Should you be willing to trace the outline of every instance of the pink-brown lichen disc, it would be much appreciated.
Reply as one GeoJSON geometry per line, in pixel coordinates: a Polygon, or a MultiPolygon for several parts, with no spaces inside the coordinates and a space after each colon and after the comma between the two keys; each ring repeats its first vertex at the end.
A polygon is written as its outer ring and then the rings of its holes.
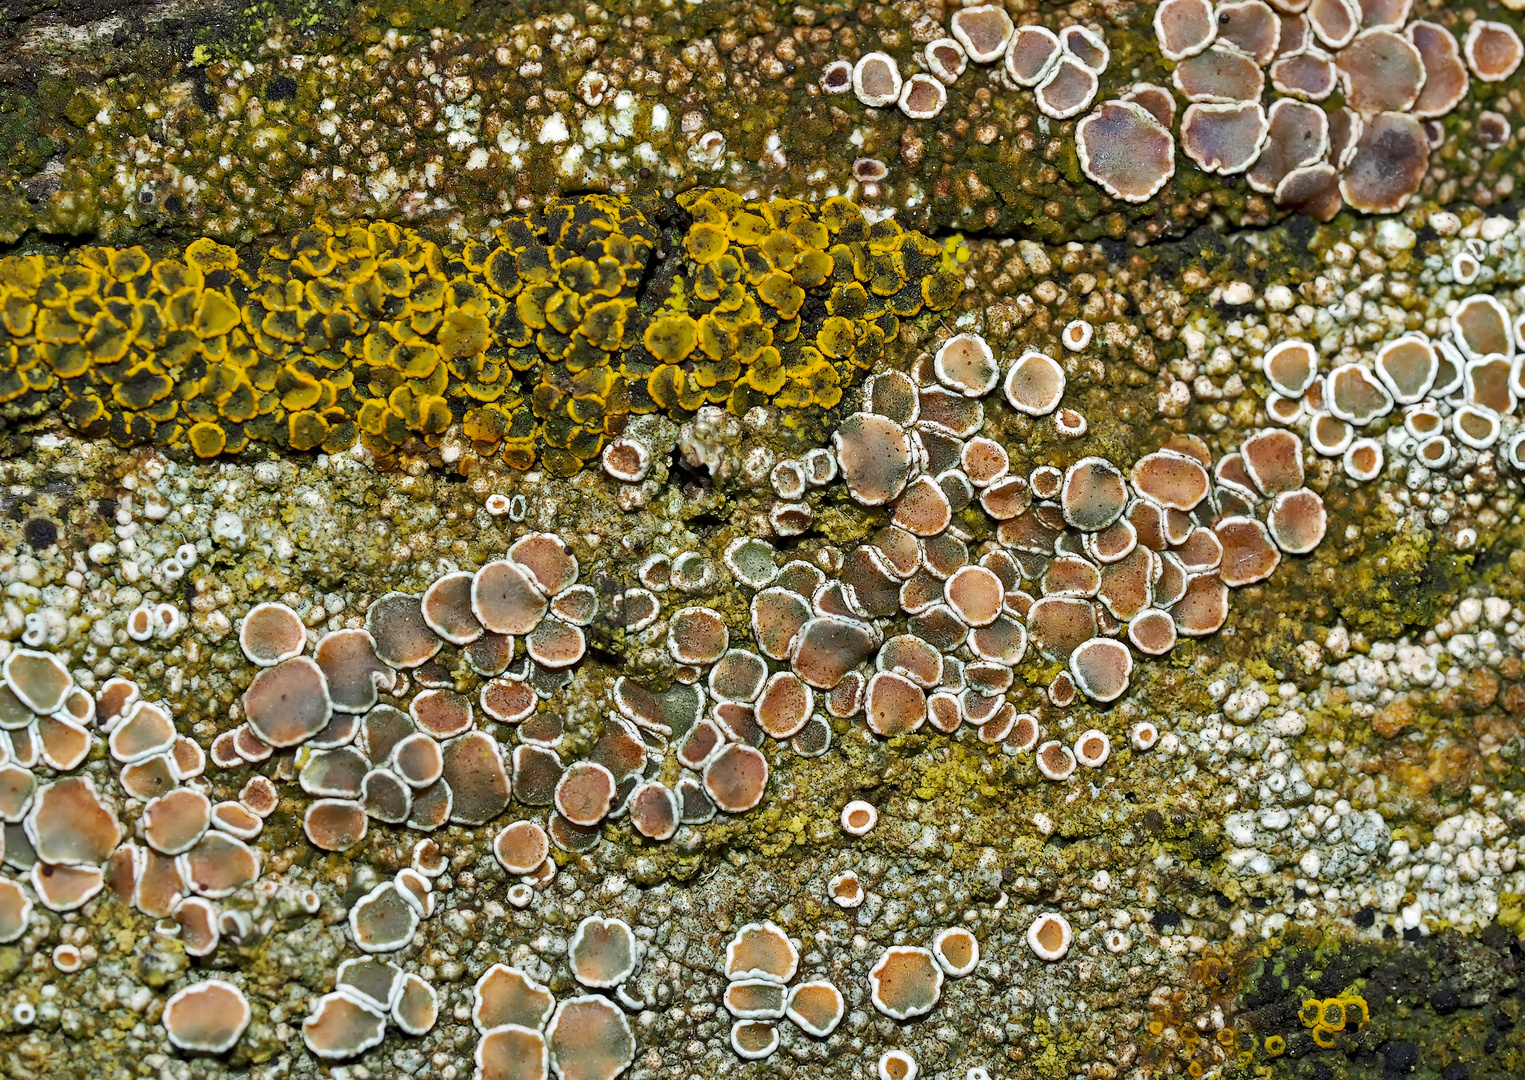
{"type": "Polygon", "coordinates": [[[674,791],[661,783],[653,781],[638,785],[625,805],[632,824],[641,835],[651,840],[662,841],[668,840],[676,833],[680,820],[680,808],[678,799],[674,791]]]}
{"type": "Polygon", "coordinates": [[[926,538],[936,536],[948,527],[952,518],[952,508],[947,494],[939,483],[930,476],[922,475],[910,483],[897,501],[891,519],[894,525],[919,537],[926,538]]]}
{"type": "Polygon", "coordinates": [[[778,1026],[771,1022],[759,1020],[738,1020],[732,1026],[730,1034],[730,1043],[736,1055],[744,1060],[753,1061],[762,1060],[771,1056],[778,1048],[780,1041],[778,1026]]]}
{"type": "Polygon", "coordinates": [[[405,784],[414,789],[425,788],[439,779],[443,771],[443,754],[439,742],[428,733],[420,731],[407,736],[394,745],[388,766],[405,784]]]}
{"type": "Polygon", "coordinates": [[[1354,38],[1361,25],[1361,12],[1356,0],[1311,0],[1306,11],[1306,17],[1312,30],[1325,45],[1332,49],[1342,48],[1354,38]]]}
{"type": "Polygon", "coordinates": [[[912,457],[910,441],[901,427],[889,418],[869,413],[855,413],[848,417],[833,434],[833,442],[844,479],[854,498],[862,504],[872,506],[883,505],[899,495],[909,477],[912,457]]]}
{"type": "Polygon", "coordinates": [[[743,925],[727,944],[724,972],[729,981],[760,980],[782,985],[787,984],[798,970],[799,952],[782,929],[771,921],[743,925]]]}
{"type": "Polygon", "coordinates": [[[552,1065],[559,1080],[613,1080],[633,1062],[637,1046],[628,1021],[619,1008],[605,998],[591,995],[571,998],[559,1004],[547,1030],[552,1065]]]}
{"type": "Polygon", "coordinates": [[[927,1014],[935,1007],[940,999],[944,975],[929,949],[910,946],[892,946],[884,951],[869,973],[872,1003],[882,1013],[898,1021],[927,1014]]]}
{"type": "Polygon", "coordinates": [[[644,443],[630,438],[618,438],[610,442],[601,455],[601,463],[605,471],[611,478],[628,483],[638,483],[645,479],[650,467],[652,453],[644,443]]]}
{"type": "Polygon", "coordinates": [[[963,46],[970,60],[982,64],[989,64],[1001,58],[1013,33],[1013,21],[1001,5],[985,4],[956,10],[949,24],[953,35],[963,46]]]}
{"type": "Polygon", "coordinates": [[[1230,46],[1215,44],[1204,51],[1182,61],[1172,74],[1172,80],[1178,92],[1190,102],[1217,103],[1226,104],[1258,101],[1264,89],[1265,77],[1260,67],[1253,58],[1230,46]]]}
{"type": "Polygon", "coordinates": [[[753,1019],[776,1020],[784,1017],[786,992],[783,986],[775,982],[760,980],[743,980],[730,983],[725,989],[723,1001],[728,1012],[741,1019],[753,1019]]]}
{"type": "Polygon", "coordinates": [[[434,581],[421,597],[421,613],[425,621],[433,631],[448,642],[457,645],[470,644],[482,635],[484,630],[471,609],[471,593],[474,575],[464,571],[456,571],[442,576],[434,581]]]}
{"type": "Polygon", "coordinates": [[[245,807],[242,803],[234,801],[222,801],[212,807],[210,817],[211,826],[242,840],[251,840],[257,837],[263,828],[263,820],[245,807]]]}
{"type": "Polygon", "coordinates": [[[814,706],[813,690],[798,676],[792,672],[776,672],[769,678],[755,704],[755,715],[759,726],[773,738],[783,740],[791,737],[799,731],[809,719],[814,706]]]}
{"type": "Polygon", "coordinates": [[[1183,150],[1205,172],[1228,175],[1245,171],[1253,164],[1259,154],[1269,131],[1269,120],[1263,107],[1257,102],[1243,102],[1235,104],[1194,103],[1187,106],[1181,122],[1180,135],[1183,150]]]}
{"type": "MultiPolygon", "coordinates": [[[[1061,782],[1067,780],[1073,773],[1076,766],[1076,760],[1072,751],[1057,740],[1051,740],[1039,746],[1035,753],[1035,762],[1041,774],[1051,781],[1061,782]]],[[[1067,679],[1071,679],[1067,673],[1060,672],[1067,679]]],[[[1056,702],[1057,706],[1063,708],[1067,703],[1061,704],[1056,702]]],[[[1069,692],[1072,696],[1074,692],[1072,684],[1069,692]]]]}
{"type": "Polygon", "coordinates": [[[380,659],[375,650],[375,644],[369,632],[361,628],[349,628],[330,632],[320,639],[314,652],[314,660],[322,671],[328,688],[333,709],[342,713],[364,713],[377,704],[379,690],[391,691],[395,687],[396,672],[380,659]]]}
{"type": "Polygon", "coordinates": [[[1076,149],[1084,172],[1115,198],[1137,203],[1146,201],[1155,195],[1175,172],[1175,144],[1169,130],[1141,104],[1123,100],[1111,100],[1103,103],[1081,120],[1076,130],[1076,149]]]}
{"type": "Polygon", "coordinates": [[[333,709],[325,677],[316,662],[306,657],[293,657],[261,670],[242,696],[245,716],[250,727],[265,743],[275,747],[296,746],[322,731],[332,717],[333,709]]]}
{"type": "Polygon", "coordinates": [[[555,596],[576,583],[579,570],[577,559],[564,539],[553,533],[530,533],[509,547],[508,558],[529,572],[532,583],[547,597],[555,596]]]}
{"type": "Polygon", "coordinates": [[[234,836],[215,831],[206,833],[189,851],[178,857],[177,863],[181,876],[195,893],[219,900],[231,895],[239,889],[253,884],[259,877],[261,853],[234,836]]]}
{"type": "Polygon", "coordinates": [[[161,753],[173,744],[176,734],[172,718],[160,704],[139,701],[131,707],[126,717],[114,727],[108,739],[108,749],[115,760],[125,763],[141,761],[161,753]]]}
{"type": "Polygon", "coordinates": [[[1185,592],[1172,608],[1171,613],[1175,620],[1178,633],[1186,636],[1201,637],[1217,632],[1228,618],[1228,587],[1215,572],[1193,576],[1187,580],[1185,592]]]}
{"type": "Polygon", "coordinates": [[[1222,520],[1214,528],[1223,550],[1220,577],[1227,586],[1239,587],[1260,581],[1270,576],[1280,560],[1280,554],[1272,543],[1264,525],[1252,517],[1230,517],[1222,520]]]}
{"type": "Polygon", "coordinates": [[[1517,401],[1511,378],[1517,369],[1509,359],[1499,354],[1491,354],[1487,358],[1469,363],[1466,369],[1464,383],[1467,404],[1483,408],[1499,417],[1508,416],[1514,412],[1517,401]]]}
{"type": "Polygon", "coordinates": [[[1363,114],[1406,110],[1415,105],[1426,77],[1426,70],[1419,50],[1409,39],[1389,29],[1370,29],[1363,32],[1337,54],[1336,61],[1348,106],[1363,114]]]}
{"type": "Polygon", "coordinates": [[[568,767],[555,787],[555,805],[561,815],[574,824],[587,827],[598,824],[611,810],[615,794],[616,780],[612,772],[604,765],[591,761],[578,761],[568,767]]]}
{"type": "Polygon", "coordinates": [[[960,454],[960,463],[963,473],[974,487],[983,489],[1006,476],[1010,463],[1009,456],[1005,448],[999,441],[983,436],[979,436],[966,442],[960,454]]]}
{"type": "Polygon", "coordinates": [[[1034,87],[1044,79],[1057,61],[1062,51],[1057,35],[1043,26],[1029,25],[1018,28],[1013,35],[1006,50],[1004,65],[1007,75],[1019,86],[1034,87]]]}
{"type": "MultiPolygon", "coordinates": [[[[1452,418],[1453,433],[1463,444],[1475,450],[1485,450],[1491,448],[1502,432],[1498,414],[1491,410],[1476,406],[1468,405],[1457,409],[1452,418]]],[[[1347,452],[1346,472],[1355,479],[1370,479],[1380,468],[1380,461],[1367,465],[1360,464],[1347,452]]],[[[1353,444],[1351,451],[1359,449],[1353,444]]]]}
{"type": "Polygon", "coordinates": [[[1064,52],[1098,75],[1104,72],[1110,61],[1110,51],[1103,37],[1081,24],[1075,23],[1063,28],[1059,35],[1064,52]]]}
{"type": "MultiPolygon", "coordinates": [[[[1109,737],[1098,729],[1092,728],[1083,732],[1074,742],[1073,751],[1079,764],[1092,768],[1099,768],[1106,763],[1110,755],[1111,745],[1109,737]]],[[[1125,651],[1127,646],[1118,646],[1125,651]]]]}
{"type": "Polygon", "coordinates": [[[871,107],[879,107],[896,104],[901,91],[902,80],[896,61],[887,54],[880,52],[870,52],[859,58],[852,71],[852,84],[855,94],[862,103],[871,107]]]}
{"type": "Polygon", "coordinates": [[[1508,78],[1520,65],[1525,48],[1517,31],[1510,25],[1502,22],[1478,19],[1469,27],[1463,48],[1469,66],[1476,77],[1485,82],[1499,82],[1508,78]]]}
{"type": "Polygon", "coordinates": [[[1040,110],[1046,115],[1055,119],[1068,119],[1085,110],[1094,98],[1099,84],[1097,74],[1069,54],[1061,56],[1036,89],[1035,98],[1040,110]]]}
{"type": "Polygon", "coordinates": [[[1059,913],[1049,912],[1041,915],[1031,923],[1026,936],[1030,948],[1041,958],[1050,962],[1062,959],[1068,951],[1073,940],[1073,932],[1067,920],[1059,913]]]}
{"type": "Polygon", "coordinates": [[[555,1007],[555,999],[548,989],[537,983],[519,968],[495,963],[476,982],[473,994],[472,1020],[478,1030],[483,1032],[508,1024],[534,1030],[542,1029],[555,1007]]]}
{"type": "Polygon", "coordinates": [[[357,947],[367,953],[393,952],[408,944],[420,921],[421,914],[394,882],[388,881],[377,886],[356,902],[348,914],[351,937],[357,947]]]}
{"type": "Polygon", "coordinates": [[[417,1036],[427,1034],[433,1027],[438,1017],[438,996],[433,987],[414,972],[403,975],[391,1012],[393,1022],[408,1035],[417,1036]]]}
{"type": "Polygon", "coordinates": [[[913,120],[931,120],[939,115],[947,102],[947,91],[943,82],[926,73],[916,73],[904,82],[898,102],[900,111],[913,120]]]}
{"type": "Polygon", "coordinates": [[[1187,511],[1194,509],[1208,493],[1209,479],[1206,469],[1198,461],[1170,451],[1161,451],[1143,457],[1133,466],[1131,479],[1138,493],[1162,506],[1187,511]]]}
{"type": "Polygon", "coordinates": [[[1275,90],[1306,101],[1321,102],[1332,94],[1338,83],[1338,71],[1331,56],[1314,46],[1302,52],[1279,56],[1270,67],[1270,79],[1275,90]]]}
{"type": "Polygon", "coordinates": [[[506,678],[498,678],[484,683],[480,692],[479,700],[485,714],[501,722],[513,724],[521,722],[534,714],[538,700],[532,688],[522,681],[506,678]]]}
{"type": "Polygon", "coordinates": [[[1063,370],[1057,362],[1042,353],[1030,351],[1020,356],[1013,364],[1005,379],[1005,394],[1009,403],[1017,410],[1032,416],[1047,415],[1059,406],[1064,394],[1066,379],[1063,370]]]}
{"type": "Polygon", "coordinates": [[[963,621],[972,626],[983,626],[992,623],[1000,615],[1004,600],[1004,589],[999,578],[987,568],[978,565],[961,567],[948,578],[944,588],[947,603],[963,621]]]}
{"type": "Polygon", "coordinates": [[[717,700],[751,702],[761,693],[768,676],[768,669],[765,661],[755,653],[740,649],[731,649],[711,668],[708,680],[710,692],[717,700]]]}
{"type": "Polygon", "coordinates": [[[25,832],[38,859],[47,864],[93,866],[104,862],[121,839],[122,829],[115,813],[101,798],[91,776],[72,776],[44,784],[33,795],[31,808],[24,821],[25,832]]]}
{"type": "Polygon", "coordinates": [[[547,616],[525,639],[526,651],[531,659],[542,667],[553,670],[567,668],[579,662],[586,652],[586,638],[581,628],[554,616],[547,616]]]}
{"type": "Polygon", "coordinates": [[[1240,450],[1245,469],[1262,494],[1272,495],[1302,487],[1304,476],[1301,439],[1294,433],[1276,429],[1263,429],[1246,438],[1241,444],[1240,450]]]}
{"type": "Polygon", "coordinates": [[[144,841],[164,855],[177,855],[189,850],[203,836],[210,823],[211,803],[205,794],[190,788],[177,789],[150,801],[144,809],[141,821],[144,841]]]}
{"type": "Polygon", "coordinates": [[[33,902],[20,885],[8,878],[0,877],[0,943],[9,943],[21,937],[26,931],[33,906],[33,902]]]}
{"type": "Polygon", "coordinates": [[[1176,109],[1175,99],[1171,91],[1157,84],[1145,82],[1135,83],[1128,92],[1123,95],[1121,100],[1140,105],[1164,128],[1168,131],[1173,127],[1176,109]]]}
{"type": "Polygon", "coordinates": [[[1,668],[6,685],[19,701],[36,714],[45,715],[59,711],[73,686],[72,678],[61,660],[52,653],[17,647],[11,650],[1,668]]]}
{"type": "Polygon", "coordinates": [[[309,840],[321,850],[339,852],[347,851],[363,840],[367,831],[368,817],[358,803],[347,799],[323,798],[308,805],[303,818],[304,830],[309,840]]]}
{"type": "Polygon", "coordinates": [[[1217,7],[1218,40],[1240,50],[1250,56],[1262,67],[1270,63],[1280,47],[1282,32],[1280,20],[1274,10],[1263,0],[1235,0],[1235,2],[1219,3],[1217,7]]]}
{"type": "Polygon", "coordinates": [[[1318,376],[1319,358],[1312,346],[1300,340],[1287,340],[1277,344],[1264,355],[1263,368],[1269,381],[1277,392],[1290,397],[1300,397],[1318,376]]]}
{"type": "Polygon", "coordinates": [[[31,868],[30,881],[34,891],[43,905],[51,911],[60,913],[78,910],[104,889],[104,874],[101,868],[94,866],[57,866],[38,861],[31,868]]]}
{"type": "Polygon", "coordinates": [[[842,994],[832,983],[822,980],[799,983],[790,989],[786,1005],[786,1014],[800,1029],[817,1038],[826,1038],[835,1030],[845,1015],[845,1000],[842,994]]]}
{"type": "Polygon", "coordinates": [[[1414,334],[1405,335],[1384,345],[1378,352],[1374,365],[1377,374],[1399,404],[1413,404],[1423,399],[1433,385],[1439,370],[1439,358],[1432,344],[1422,336],[1414,334]]]}
{"type": "Polygon", "coordinates": [[[1050,561],[1041,580],[1042,593],[1047,596],[1094,597],[1101,586],[1099,569],[1087,559],[1074,555],[1060,555],[1050,561]]]}
{"type": "Polygon", "coordinates": [[[767,785],[769,771],[766,758],[757,750],[750,746],[729,744],[706,764],[703,776],[705,791],[718,808],[727,813],[741,813],[751,809],[760,802],[767,785]]]}
{"type": "Polygon", "coordinates": [[[604,989],[617,986],[633,973],[638,957],[634,935],[629,925],[620,919],[589,916],[580,922],[568,946],[568,965],[578,982],[591,988],[604,989]]]}
{"type": "MultiPolygon", "coordinates": [[[[1017,516],[1027,509],[1031,502],[1030,487],[1022,477],[1009,476],[991,484],[980,494],[979,501],[986,514],[998,521],[1005,521],[1017,516]]],[[[946,568],[938,565],[935,555],[924,560],[934,574],[946,568]]]]}
{"type": "Polygon", "coordinates": [[[822,70],[819,83],[823,91],[828,94],[841,94],[853,89],[853,63],[844,59],[838,59],[827,64],[822,70]]]}
{"type": "Polygon", "coordinates": [[[1384,112],[1367,118],[1350,163],[1345,167],[1341,180],[1341,192],[1346,202],[1355,209],[1370,213],[1392,213],[1404,208],[1418,189],[1427,168],[1430,149],[1421,121],[1406,113],[1384,112]]]}
{"type": "Polygon", "coordinates": [[[990,347],[982,336],[971,333],[961,333],[948,338],[938,349],[934,358],[934,370],[941,384],[970,397],[980,397],[992,390],[999,379],[999,366],[990,347]]]}
{"type": "Polygon", "coordinates": [[[477,1043],[473,1058],[475,1065],[473,1080],[546,1080],[550,1075],[550,1056],[545,1036],[539,1031],[516,1025],[501,1025],[485,1032],[477,1043]]]}
{"type": "Polygon", "coordinates": [[[1097,531],[1110,525],[1122,515],[1128,500],[1128,489],[1121,470],[1104,458],[1088,457],[1077,462],[1066,471],[1060,498],[1064,519],[1067,524],[1083,531],[1097,531]]]}
{"type": "Polygon", "coordinates": [[[1323,158],[1328,148],[1328,126],[1327,115],[1322,108],[1308,103],[1289,99],[1278,99],[1270,107],[1268,137],[1260,155],[1246,176],[1254,189],[1267,194],[1274,193],[1282,180],[1293,170],[1315,164],[1323,158]]]}
{"type": "Polygon", "coordinates": [[[1510,330],[1508,312],[1495,297],[1484,293],[1463,298],[1451,316],[1451,323],[1456,343],[1470,361],[1483,361],[1496,354],[1507,359],[1513,356],[1514,345],[1510,330]]]}
{"type": "Polygon", "coordinates": [[[306,646],[306,629],[297,613],[285,605],[278,603],[261,603],[252,608],[241,622],[238,636],[241,649],[251,662],[261,666],[270,666],[288,658],[300,655],[306,646]]]}
{"type": "Polygon", "coordinates": [[[1326,378],[1325,397],[1331,414],[1360,427],[1391,411],[1394,402],[1387,390],[1366,365],[1355,363],[1347,363],[1334,368],[1326,378]]]}
{"type": "Polygon", "coordinates": [[[868,682],[865,704],[865,716],[870,730],[883,737],[892,737],[906,734],[919,728],[926,718],[926,695],[924,690],[909,679],[894,672],[877,672],[868,682]]]}
{"type": "Polygon", "coordinates": [[[530,873],[543,863],[549,852],[549,843],[543,828],[535,822],[521,820],[510,824],[500,831],[494,839],[493,848],[495,858],[509,874],[521,875],[530,873]]]}
{"type": "Polygon", "coordinates": [[[679,663],[699,665],[713,663],[723,655],[729,646],[729,637],[726,624],[717,611],[704,607],[687,607],[674,613],[669,623],[668,640],[669,651],[679,663]]]}
{"type": "Polygon", "coordinates": [[[1126,645],[1111,638],[1091,638],[1076,648],[1070,658],[1070,669],[1079,690],[1093,700],[1105,702],[1115,700],[1126,691],[1132,671],[1132,656],[1126,645]]]}
{"type": "MultiPolygon", "coordinates": [[[[1359,482],[1365,482],[1373,479],[1380,474],[1384,459],[1383,451],[1380,443],[1370,438],[1362,438],[1354,441],[1343,457],[1343,467],[1348,477],[1359,482]]],[[[1493,426],[1493,439],[1497,434],[1497,418],[1488,414],[1482,414],[1493,426]]],[[[1465,409],[1458,410],[1457,416],[1461,416],[1465,409]]],[[[1489,439],[1486,445],[1491,445],[1492,439],[1489,439]]]]}
{"type": "Polygon", "coordinates": [[[1173,620],[1169,613],[1156,609],[1146,609],[1131,619],[1128,625],[1128,637],[1134,647],[1149,655],[1159,656],[1170,652],[1176,644],[1177,634],[1173,620]]]}
{"type": "Polygon", "coordinates": [[[909,679],[924,689],[932,689],[942,680],[944,669],[944,658],[940,651],[912,634],[902,634],[888,640],[881,648],[875,659],[876,668],[880,671],[893,671],[909,679]]]}
{"type": "Polygon", "coordinates": [[[380,1012],[341,993],[335,992],[324,995],[318,999],[313,1011],[303,1022],[303,1037],[308,1050],[318,1057],[328,1059],[343,1059],[353,1057],[381,1043],[385,1036],[385,1018],[380,1012]]]}
{"type": "Polygon", "coordinates": [[[392,668],[415,669],[438,653],[443,643],[433,632],[423,618],[419,599],[405,593],[393,592],[382,596],[371,604],[367,611],[365,629],[370,633],[378,657],[392,668]]]}
{"type": "Polygon", "coordinates": [[[476,574],[472,588],[472,610],[481,624],[492,633],[521,636],[530,633],[539,623],[548,609],[546,597],[537,587],[528,569],[510,560],[497,560],[486,564],[476,574]]]}
{"type": "Polygon", "coordinates": [[[1339,172],[1326,162],[1293,170],[1286,175],[1278,185],[1274,196],[1277,206],[1303,214],[1318,222],[1327,222],[1333,219],[1343,206],[1343,197],[1339,184],[1339,172]]]}
{"type": "Polygon", "coordinates": [[[1412,107],[1413,114],[1422,118],[1442,117],[1457,106],[1467,95],[1470,82],[1467,68],[1462,59],[1460,47],[1452,33],[1444,27],[1429,21],[1417,21],[1407,26],[1406,35],[1419,53],[1424,69],[1424,80],[1419,95],[1412,107]]]}
{"type": "Polygon", "coordinates": [[[1044,597],[1034,602],[1028,614],[1027,627],[1035,646],[1045,658],[1057,661],[1067,661],[1073,652],[1081,643],[1094,637],[1097,632],[1094,605],[1083,599],[1059,597],[1044,597]]]}
{"type": "Polygon", "coordinates": [[[216,908],[209,900],[196,897],[181,900],[174,908],[174,917],[180,925],[181,939],[187,954],[194,956],[206,956],[215,951],[220,941],[220,933],[216,908]]]}
{"type": "Polygon", "coordinates": [[[923,56],[929,70],[946,85],[953,85],[967,67],[968,57],[963,47],[955,38],[942,37],[928,43],[923,52],[923,56]]]}
{"type": "Polygon", "coordinates": [[[1161,0],[1156,9],[1153,21],[1155,33],[1162,55],[1168,60],[1179,62],[1207,48],[1216,38],[1218,26],[1212,4],[1207,0],[1161,0]]]}
{"type": "Polygon", "coordinates": [[[197,1053],[216,1054],[224,1053],[236,1044],[248,1026],[251,1016],[250,1007],[241,989],[224,980],[208,979],[188,986],[175,993],[165,1004],[162,1021],[171,1043],[181,1049],[197,1053]]]}
{"type": "Polygon", "coordinates": [[[835,688],[849,672],[870,656],[880,642],[872,625],[853,618],[834,615],[826,615],[810,619],[799,629],[790,656],[791,667],[807,684],[817,689],[828,690],[835,688]]]}
{"type": "Polygon", "coordinates": [[[43,763],[57,772],[70,772],[82,764],[89,753],[93,741],[88,729],[68,718],[67,714],[62,711],[51,716],[36,718],[36,734],[43,763]]]}

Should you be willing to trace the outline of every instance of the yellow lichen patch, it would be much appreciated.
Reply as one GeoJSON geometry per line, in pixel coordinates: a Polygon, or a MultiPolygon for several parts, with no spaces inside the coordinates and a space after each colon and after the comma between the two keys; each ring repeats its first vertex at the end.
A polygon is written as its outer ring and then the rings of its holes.
{"type": "Polygon", "coordinates": [[[655,320],[647,327],[644,337],[645,346],[652,356],[665,364],[676,364],[686,359],[693,350],[697,341],[697,328],[693,320],[685,315],[675,314],[663,316],[655,320]]]}
{"type": "MultiPolygon", "coordinates": [[[[1343,1032],[1357,1030],[1369,1022],[1369,1010],[1365,999],[1357,994],[1347,992],[1328,999],[1305,999],[1302,1003],[1298,1016],[1303,1025],[1310,1030],[1311,1037],[1318,1046],[1328,1049],[1337,1045],[1336,1036],[1343,1032]]],[[[1265,1046],[1270,1050],[1270,1039],[1265,1046]]]]}
{"type": "Polygon", "coordinates": [[[769,402],[788,408],[831,407],[899,332],[899,320],[950,307],[959,297],[962,247],[865,220],[854,203],[835,197],[818,206],[787,200],[746,202],[732,192],[696,189],[675,200],[690,219],[676,248],[631,200],[594,195],[563,199],[504,221],[487,240],[443,245],[393,223],[315,223],[252,257],[205,237],[157,261],[141,248],[84,248],[66,258],[15,256],[0,259],[0,421],[14,422],[56,410],[74,430],[118,442],[185,446],[201,458],[240,452],[251,440],[298,452],[342,452],[358,440],[381,456],[414,438],[432,446],[456,423],[479,453],[499,453],[516,468],[540,461],[565,476],[594,461],[631,412],[665,411],[680,417],[708,402],[739,412],[769,402]],[[668,283],[656,309],[641,310],[638,289],[655,277],[668,283]],[[659,245],[677,265],[652,273],[659,245]]]}
{"type": "Polygon", "coordinates": [[[192,449],[199,457],[208,458],[214,457],[222,453],[227,441],[225,432],[216,424],[207,422],[198,422],[190,427],[187,433],[187,440],[192,449]]]}

